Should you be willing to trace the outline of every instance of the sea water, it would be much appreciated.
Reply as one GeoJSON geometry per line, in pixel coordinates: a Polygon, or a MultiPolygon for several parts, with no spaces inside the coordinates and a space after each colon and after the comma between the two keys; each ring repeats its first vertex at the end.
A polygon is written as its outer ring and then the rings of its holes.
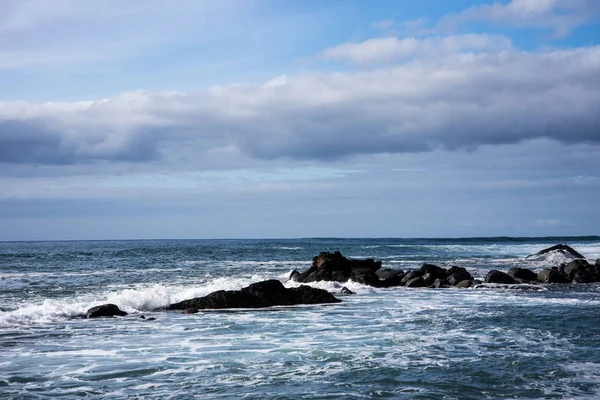
{"type": "Polygon", "coordinates": [[[336,304],[270,308],[266,309],[207,311],[192,315],[158,310],[163,306],[223,289],[234,290],[264,279],[279,279],[288,287],[299,285],[287,280],[292,269],[305,270],[318,252],[339,250],[348,258],[374,258],[383,261],[383,268],[413,269],[428,261],[444,267],[455,265],[466,267],[475,277],[483,277],[488,270],[524,267],[536,270],[559,263],[560,259],[526,259],[527,255],[558,243],[567,243],[593,262],[600,257],[600,237],[569,238],[372,239],[216,240],[0,242],[0,399],[75,398],[141,398],[171,399],[190,398],[358,399],[369,398],[428,399],[537,398],[541,399],[600,398],[600,284],[577,284],[494,287],[480,286],[468,289],[415,289],[402,287],[377,289],[351,282],[343,284],[357,294],[340,296],[341,283],[322,282],[311,285],[334,292],[343,302],[336,304]],[[112,302],[130,314],[126,317],[85,320],[81,317],[89,307],[112,302]]]}

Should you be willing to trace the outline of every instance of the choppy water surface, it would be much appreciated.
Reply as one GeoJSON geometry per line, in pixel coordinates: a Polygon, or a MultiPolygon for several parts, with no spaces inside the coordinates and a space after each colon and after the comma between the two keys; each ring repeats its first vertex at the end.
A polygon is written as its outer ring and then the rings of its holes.
{"type": "MultiPolygon", "coordinates": [[[[477,277],[492,269],[507,270],[514,266],[543,268],[553,261],[527,261],[523,257],[556,243],[568,243],[592,261],[600,257],[600,237],[579,238],[395,239],[309,239],[285,240],[54,242],[0,243],[0,398],[94,397],[113,398],[404,398],[408,399],[555,398],[600,398],[600,286],[596,284],[540,286],[537,290],[501,289],[374,289],[350,282],[347,286],[358,294],[340,297],[344,302],[334,305],[287,307],[257,310],[209,311],[191,315],[152,310],[181,300],[204,295],[219,289],[237,289],[259,280],[276,278],[291,286],[287,279],[291,270],[309,268],[312,257],[322,251],[340,250],[346,257],[382,259],[384,267],[410,269],[424,262],[465,266],[477,277]],[[88,320],[77,318],[91,306],[112,302],[132,315],[123,318],[88,320]],[[156,321],[139,320],[142,314],[156,321]]],[[[318,282],[317,286],[338,293],[342,285],[318,282]]]]}

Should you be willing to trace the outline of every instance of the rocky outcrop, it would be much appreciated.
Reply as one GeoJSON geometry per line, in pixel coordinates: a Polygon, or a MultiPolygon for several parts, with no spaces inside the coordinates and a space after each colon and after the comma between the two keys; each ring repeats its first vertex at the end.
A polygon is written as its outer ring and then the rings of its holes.
{"type": "Polygon", "coordinates": [[[324,290],[303,285],[296,288],[285,288],[279,280],[268,280],[256,283],[237,291],[227,291],[223,290],[214,292],[206,296],[192,299],[173,304],[166,308],[170,310],[180,310],[192,314],[194,310],[209,309],[246,308],[260,308],[276,306],[287,306],[305,304],[337,303],[341,301],[330,293],[324,290]]]}
{"type": "Polygon", "coordinates": [[[551,247],[542,250],[537,253],[533,254],[536,255],[541,255],[553,252],[557,252],[574,257],[575,258],[586,258],[571,247],[567,245],[562,244],[558,244],[551,247]]]}
{"type": "Polygon", "coordinates": [[[87,310],[85,317],[88,318],[110,317],[119,316],[125,316],[129,314],[121,310],[114,304],[104,304],[97,306],[93,307],[87,310]]]}
{"type": "MultiPolygon", "coordinates": [[[[333,253],[323,252],[313,258],[312,266],[307,270],[301,273],[297,271],[292,272],[289,279],[304,283],[323,281],[334,281],[343,283],[349,280],[368,285],[378,287],[383,287],[389,284],[386,279],[381,279],[376,273],[381,267],[381,261],[374,261],[373,259],[359,260],[352,260],[345,257],[338,251],[333,253]]],[[[395,283],[398,280],[397,275],[391,278],[395,283]]]]}

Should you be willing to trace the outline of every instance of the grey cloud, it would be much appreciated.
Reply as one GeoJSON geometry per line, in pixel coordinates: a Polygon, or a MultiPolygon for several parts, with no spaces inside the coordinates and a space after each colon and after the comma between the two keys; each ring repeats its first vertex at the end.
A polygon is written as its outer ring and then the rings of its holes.
{"type": "Polygon", "coordinates": [[[280,77],[264,85],[239,85],[215,88],[202,93],[162,93],[142,92],[128,93],[113,99],[86,103],[0,104],[0,162],[54,164],[128,161],[139,162],[176,157],[179,152],[202,158],[229,148],[242,155],[265,160],[286,158],[327,160],[359,154],[424,152],[436,149],[475,149],[479,146],[514,143],[539,138],[549,138],[565,143],[600,143],[600,47],[543,53],[502,52],[497,54],[460,55],[370,71],[299,76],[291,78],[280,77]]]}

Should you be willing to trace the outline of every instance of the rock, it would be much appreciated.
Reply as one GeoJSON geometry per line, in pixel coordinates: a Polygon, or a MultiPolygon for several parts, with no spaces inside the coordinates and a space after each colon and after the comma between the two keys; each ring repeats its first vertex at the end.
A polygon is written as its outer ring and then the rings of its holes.
{"type": "Polygon", "coordinates": [[[425,286],[425,283],[423,277],[419,276],[418,276],[406,282],[406,287],[410,287],[414,288],[423,287],[425,286]]]}
{"type": "Polygon", "coordinates": [[[596,279],[594,266],[590,264],[584,259],[578,259],[572,261],[565,265],[560,267],[559,271],[564,273],[569,281],[575,281],[575,283],[585,283],[594,282],[596,279]]]}
{"type": "Polygon", "coordinates": [[[424,284],[424,286],[428,286],[432,285],[435,280],[438,279],[434,273],[427,273],[422,276],[424,284]]]}
{"type": "Polygon", "coordinates": [[[404,275],[404,273],[402,270],[386,269],[380,269],[375,272],[378,277],[382,280],[385,280],[393,278],[399,275],[404,275]]]}
{"type": "Polygon", "coordinates": [[[536,281],[537,279],[537,275],[534,271],[524,268],[512,268],[508,271],[508,275],[509,275],[517,280],[532,281],[536,281]]]}
{"type": "Polygon", "coordinates": [[[342,283],[351,280],[364,284],[377,287],[381,286],[381,281],[379,277],[376,273],[381,267],[381,262],[372,259],[360,260],[351,260],[346,258],[338,251],[333,253],[323,252],[313,258],[312,266],[306,271],[299,273],[295,271],[290,275],[290,279],[304,283],[319,281],[334,281],[342,283]]]}
{"type": "Polygon", "coordinates": [[[468,288],[472,286],[474,281],[472,280],[463,280],[456,284],[457,289],[458,288],[468,288]]]}
{"type": "Polygon", "coordinates": [[[421,265],[420,271],[422,276],[423,276],[430,273],[433,278],[433,280],[440,278],[440,279],[445,278],[448,276],[448,271],[445,269],[436,265],[432,264],[425,263],[421,265]]]}
{"type": "Polygon", "coordinates": [[[509,284],[513,284],[517,283],[513,277],[508,274],[501,271],[496,270],[492,270],[487,273],[487,274],[485,278],[485,282],[488,283],[509,284]]]}
{"type": "Polygon", "coordinates": [[[281,282],[277,280],[269,280],[255,283],[238,291],[226,291],[222,290],[211,293],[206,296],[192,299],[173,304],[166,308],[170,310],[243,308],[259,308],[277,306],[284,306],[306,304],[336,303],[341,301],[325,290],[310,287],[305,285],[295,288],[285,288],[281,282]]]}
{"type": "Polygon", "coordinates": [[[385,287],[383,288],[401,286],[402,284],[402,279],[404,278],[405,274],[401,271],[402,272],[397,275],[381,281],[378,285],[380,287],[385,287]]]}
{"type": "Polygon", "coordinates": [[[199,312],[200,311],[196,308],[185,308],[182,313],[185,314],[194,314],[199,312]]]}
{"type": "Polygon", "coordinates": [[[428,287],[433,288],[446,288],[450,287],[450,286],[446,280],[446,279],[437,278],[433,283],[433,284],[428,287]]]}
{"type": "Polygon", "coordinates": [[[455,286],[460,282],[464,280],[473,280],[472,276],[465,268],[454,266],[448,269],[448,273],[447,282],[451,285],[455,286]]]}
{"type": "Polygon", "coordinates": [[[576,258],[586,258],[568,245],[561,244],[557,244],[557,245],[544,249],[535,254],[536,255],[540,255],[552,252],[560,252],[564,254],[567,254],[576,258]]]}
{"type": "Polygon", "coordinates": [[[351,291],[351,290],[344,286],[341,290],[340,293],[343,295],[351,295],[356,294],[355,292],[351,291]]]}
{"type": "Polygon", "coordinates": [[[421,276],[421,272],[416,270],[414,270],[406,273],[402,279],[401,283],[402,285],[406,285],[409,281],[421,276]]]}
{"type": "Polygon", "coordinates": [[[141,320],[148,321],[153,321],[157,319],[153,317],[147,318],[143,315],[142,315],[138,318],[141,320]]]}
{"type": "Polygon", "coordinates": [[[569,281],[566,275],[555,268],[550,269],[544,269],[538,273],[537,278],[538,281],[544,283],[568,283],[569,281]]]}
{"type": "Polygon", "coordinates": [[[86,318],[112,317],[115,316],[125,316],[129,314],[121,310],[114,304],[104,304],[102,305],[96,306],[89,309],[86,313],[86,318]]]}

